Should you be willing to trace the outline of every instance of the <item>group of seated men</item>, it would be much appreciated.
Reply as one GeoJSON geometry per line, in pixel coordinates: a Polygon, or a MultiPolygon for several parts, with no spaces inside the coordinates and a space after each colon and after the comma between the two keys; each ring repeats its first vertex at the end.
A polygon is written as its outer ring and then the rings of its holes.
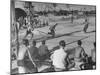
{"type": "Polygon", "coordinates": [[[73,59],[70,59],[69,57],[69,53],[65,50],[66,44],[67,43],[63,40],[62,39],[59,43],[59,49],[53,51],[51,55],[51,51],[49,50],[48,49],[47,45],[46,45],[44,40],[43,39],[42,44],[38,49],[36,46],[36,41],[34,41],[32,42],[32,46],[29,45],[29,41],[27,39],[23,39],[23,44],[20,46],[17,59],[18,61],[18,67],[19,65],[18,69],[19,73],[26,73],[27,69],[28,70],[25,66],[28,64],[25,64],[25,60],[24,62],[25,56],[29,56],[28,57],[32,63],[33,64],[33,68],[31,65],[32,69],[31,67],[31,72],[38,72],[37,66],[36,64],[36,60],[41,62],[42,61],[46,61],[44,60],[48,59],[52,61],[52,65],[51,66],[53,67],[54,71],[62,71],[75,70],[90,69],[95,69],[96,63],[95,56],[96,48],[95,50],[96,44],[95,42],[94,44],[94,48],[95,49],[91,50],[91,54],[92,54],[91,58],[89,57],[88,56],[85,52],[84,48],[80,45],[82,45],[82,41],[80,40],[77,41],[77,45],[79,46],[75,47],[74,54],[74,55],[73,59]]]}

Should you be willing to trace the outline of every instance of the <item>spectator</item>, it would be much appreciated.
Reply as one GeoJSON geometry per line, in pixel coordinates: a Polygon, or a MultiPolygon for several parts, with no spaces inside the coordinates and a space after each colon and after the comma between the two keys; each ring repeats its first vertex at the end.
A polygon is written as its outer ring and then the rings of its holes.
{"type": "Polygon", "coordinates": [[[37,64],[36,60],[38,59],[38,48],[36,46],[36,41],[33,41],[32,44],[33,45],[28,48],[28,56],[30,60],[29,61],[26,57],[25,64],[27,65],[25,65],[31,74],[32,73],[39,71],[37,69],[37,67],[36,62],[37,64]]]}
{"type": "Polygon", "coordinates": [[[81,69],[80,66],[82,64],[84,64],[83,59],[85,59],[86,55],[86,54],[82,46],[80,45],[82,45],[82,41],[80,40],[79,39],[77,43],[78,45],[75,49],[75,55],[74,59],[75,63],[75,70],[80,70],[81,69]]]}
{"type": "Polygon", "coordinates": [[[36,42],[37,41],[33,40],[32,45],[29,49],[30,52],[32,56],[32,59],[35,60],[38,58],[38,48],[36,46],[36,42]]]}
{"type": "Polygon", "coordinates": [[[18,63],[17,61],[18,67],[19,74],[20,73],[25,73],[26,71],[25,65],[24,62],[24,58],[28,48],[29,43],[27,39],[23,39],[23,43],[22,46],[20,46],[18,54],[18,59],[17,57],[18,63]]]}
{"type": "Polygon", "coordinates": [[[62,71],[66,70],[66,61],[65,60],[67,56],[67,52],[66,54],[64,47],[65,49],[65,41],[63,40],[62,39],[59,43],[60,49],[59,49],[55,51],[54,52],[51,56],[51,58],[55,71],[62,71]]]}
{"type": "Polygon", "coordinates": [[[48,58],[49,58],[50,55],[47,45],[45,45],[45,39],[44,41],[43,39],[42,44],[39,48],[39,52],[40,60],[44,60],[48,58]]]}

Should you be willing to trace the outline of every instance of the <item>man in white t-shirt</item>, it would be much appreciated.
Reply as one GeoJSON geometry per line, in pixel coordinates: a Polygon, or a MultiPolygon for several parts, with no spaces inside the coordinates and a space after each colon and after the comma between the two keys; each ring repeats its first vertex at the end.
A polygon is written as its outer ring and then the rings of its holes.
{"type": "Polygon", "coordinates": [[[62,71],[66,70],[66,61],[65,60],[67,56],[67,52],[66,54],[64,47],[65,49],[65,41],[63,40],[59,42],[59,44],[60,48],[58,50],[54,51],[54,52],[51,56],[51,58],[55,71],[62,71]]]}

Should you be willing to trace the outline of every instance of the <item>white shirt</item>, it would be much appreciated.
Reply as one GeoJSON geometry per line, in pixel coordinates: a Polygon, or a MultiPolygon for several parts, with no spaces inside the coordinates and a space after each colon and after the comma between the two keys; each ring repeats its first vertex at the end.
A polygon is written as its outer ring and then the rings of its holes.
{"type": "Polygon", "coordinates": [[[65,63],[66,65],[65,59],[67,55],[67,53],[63,50],[65,49],[61,48],[55,51],[54,52],[51,57],[51,59],[53,62],[54,67],[58,68],[65,69],[65,63]]]}
{"type": "Polygon", "coordinates": [[[23,60],[24,58],[25,52],[26,54],[27,46],[26,48],[23,44],[21,47],[20,45],[18,56],[18,60],[23,60]]]}

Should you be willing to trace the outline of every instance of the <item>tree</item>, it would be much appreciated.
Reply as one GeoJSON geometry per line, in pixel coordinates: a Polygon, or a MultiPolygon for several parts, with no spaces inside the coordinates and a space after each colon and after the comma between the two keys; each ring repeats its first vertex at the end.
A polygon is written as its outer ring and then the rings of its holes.
{"type": "Polygon", "coordinates": [[[57,6],[57,4],[55,3],[52,4],[54,9],[54,14],[56,14],[56,10],[55,9],[57,6]]]}

